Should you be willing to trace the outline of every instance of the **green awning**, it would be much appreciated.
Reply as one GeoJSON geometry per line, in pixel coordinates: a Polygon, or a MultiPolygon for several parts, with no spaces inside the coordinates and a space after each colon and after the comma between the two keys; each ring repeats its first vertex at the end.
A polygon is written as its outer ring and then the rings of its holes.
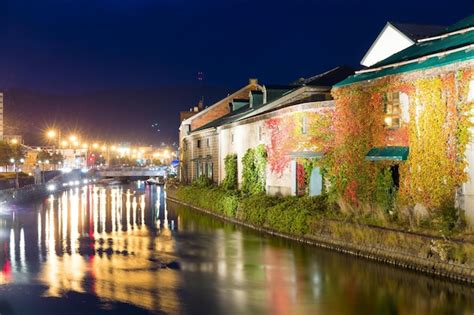
{"type": "Polygon", "coordinates": [[[322,158],[323,154],[322,152],[306,151],[299,151],[297,152],[293,152],[289,154],[291,157],[296,158],[322,158]]]}
{"type": "Polygon", "coordinates": [[[375,147],[370,150],[366,155],[365,160],[372,161],[403,161],[407,160],[409,152],[409,147],[395,146],[388,146],[386,147],[375,147]]]}

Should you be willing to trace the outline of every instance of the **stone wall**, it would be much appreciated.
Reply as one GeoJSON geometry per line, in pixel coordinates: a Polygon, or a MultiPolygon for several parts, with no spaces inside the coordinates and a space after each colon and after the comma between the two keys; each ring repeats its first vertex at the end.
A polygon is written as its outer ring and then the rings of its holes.
{"type": "Polygon", "coordinates": [[[282,233],[266,227],[262,228],[215,212],[192,205],[177,199],[174,191],[170,188],[167,193],[167,200],[192,208],[224,220],[272,235],[333,250],[352,255],[416,271],[469,283],[474,283],[474,244],[472,240],[445,239],[441,237],[403,231],[399,230],[325,219],[319,219],[312,222],[309,233],[303,237],[282,233]]]}

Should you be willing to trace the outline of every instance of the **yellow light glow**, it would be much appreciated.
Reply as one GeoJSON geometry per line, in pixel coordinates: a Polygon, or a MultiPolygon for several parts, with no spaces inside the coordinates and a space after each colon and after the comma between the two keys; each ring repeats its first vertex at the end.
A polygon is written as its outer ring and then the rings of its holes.
{"type": "Polygon", "coordinates": [[[14,138],[14,139],[11,140],[11,143],[14,144],[18,144],[18,140],[14,138]]]}
{"type": "Polygon", "coordinates": [[[83,149],[87,149],[88,148],[88,144],[87,143],[83,143],[82,146],[83,149]]]}
{"type": "Polygon", "coordinates": [[[51,129],[52,130],[48,130],[46,134],[49,139],[51,139],[55,138],[57,134],[55,130],[51,129]]]}
{"type": "Polygon", "coordinates": [[[387,126],[391,126],[392,122],[392,118],[390,117],[386,117],[385,116],[384,121],[387,126]]]}
{"type": "Polygon", "coordinates": [[[102,151],[106,151],[107,149],[107,147],[106,146],[102,146],[101,149],[102,151]]]}
{"type": "Polygon", "coordinates": [[[94,149],[97,149],[99,146],[99,144],[97,143],[95,143],[92,145],[94,149]]]}
{"type": "Polygon", "coordinates": [[[78,137],[75,135],[70,135],[69,138],[70,141],[73,142],[73,143],[78,141],[78,137]]]}
{"type": "Polygon", "coordinates": [[[115,151],[117,150],[117,147],[114,145],[112,145],[111,148],[114,152],[115,151]]]}
{"type": "Polygon", "coordinates": [[[64,140],[62,141],[61,142],[61,146],[64,147],[68,146],[68,141],[64,140]]]}

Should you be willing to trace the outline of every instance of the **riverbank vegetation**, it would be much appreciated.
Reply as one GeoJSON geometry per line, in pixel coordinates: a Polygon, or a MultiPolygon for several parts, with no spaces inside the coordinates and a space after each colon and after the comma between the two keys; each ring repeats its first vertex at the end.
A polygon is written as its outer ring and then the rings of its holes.
{"type": "Polygon", "coordinates": [[[230,190],[214,185],[203,177],[191,185],[182,185],[172,189],[171,194],[177,198],[192,205],[210,210],[242,221],[260,227],[270,228],[282,232],[300,236],[313,232],[314,221],[329,220],[387,228],[403,231],[417,232],[432,235],[446,237],[464,237],[472,238],[471,232],[466,229],[464,218],[460,217],[458,210],[448,205],[441,208],[440,212],[427,218],[419,218],[413,215],[400,216],[396,212],[390,213],[380,207],[367,206],[363,207],[352,207],[346,203],[330,203],[326,195],[313,197],[305,196],[293,196],[281,197],[262,194],[247,194],[238,190],[230,190]]]}

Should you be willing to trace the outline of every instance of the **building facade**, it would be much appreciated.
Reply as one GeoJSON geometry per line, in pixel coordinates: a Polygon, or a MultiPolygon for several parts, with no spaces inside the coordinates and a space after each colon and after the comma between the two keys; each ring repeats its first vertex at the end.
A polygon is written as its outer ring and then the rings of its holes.
{"type": "Polygon", "coordinates": [[[259,91],[261,87],[256,79],[250,79],[248,84],[237,91],[229,95],[210,106],[201,110],[182,121],[179,130],[180,154],[179,158],[180,162],[179,176],[181,181],[189,183],[204,175],[218,183],[218,149],[219,147],[217,134],[207,125],[229,114],[233,111],[233,105],[239,100],[248,100],[249,96],[252,91],[259,91]]]}
{"type": "Polygon", "coordinates": [[[412,45],[341,82],[334,88],[336,149],[334,160],[340,162],[332,166],[333,187],[346,201],[356,205],[393,203],[393,207],[425,216],[441,208],[456,204],[466,210],[467,217],[474,222],[474,183],[474,162],[472,118],[474,75],[474,16],[446,28],[438,35],[421,39],[412,45]]]}

